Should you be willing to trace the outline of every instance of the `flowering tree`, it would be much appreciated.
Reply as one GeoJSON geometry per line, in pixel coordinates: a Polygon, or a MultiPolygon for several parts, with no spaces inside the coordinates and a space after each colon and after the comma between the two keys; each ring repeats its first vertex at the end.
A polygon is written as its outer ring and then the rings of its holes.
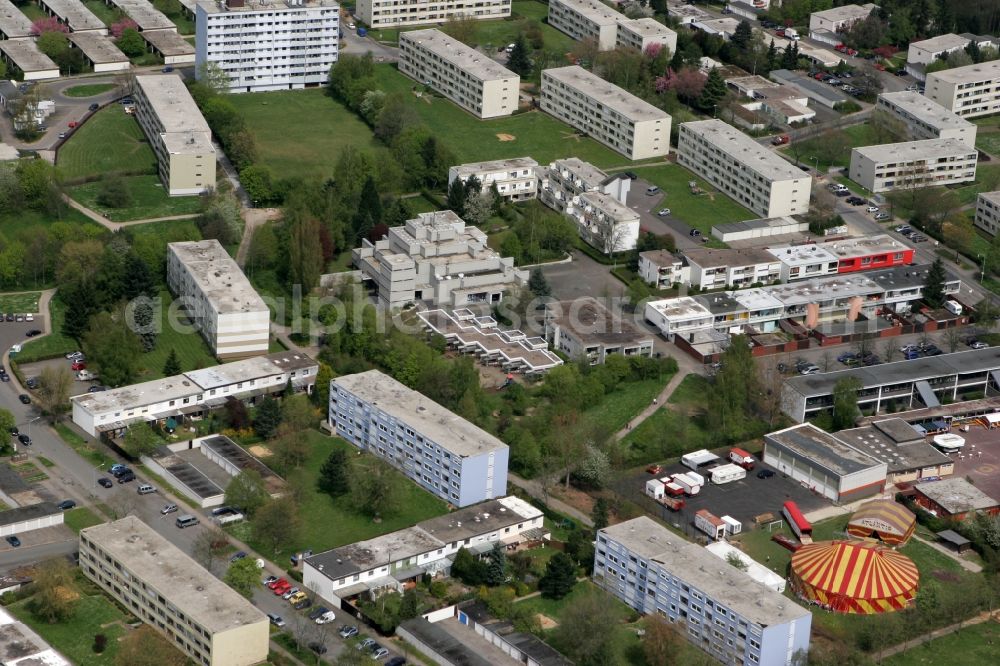
{"type": "Polygon", "coordinates": [[[48,32],[55,32],[70,33],[69,28],[55,17],[45,17],[47,18],[36,19],[32,24],[32,35],[39,36],[48,32]]]}
{"type": "Polygon", "coordinates": [[[657,78],[654,83],[656,92],[660,94],[673,89],[681,100],[690,101],[699,98],[707,80],[706,76],[694,68],[686,67],[676,72],[669,68],[665,75],[657,78]]]}
{"type": "Polygon", "coordinates": [[[134,21],[126,17],[114,23],[109,28],[110,32],[114,39],[120,39],[125,30],[130,29],[137,30],[138,26],[134,21]]]}

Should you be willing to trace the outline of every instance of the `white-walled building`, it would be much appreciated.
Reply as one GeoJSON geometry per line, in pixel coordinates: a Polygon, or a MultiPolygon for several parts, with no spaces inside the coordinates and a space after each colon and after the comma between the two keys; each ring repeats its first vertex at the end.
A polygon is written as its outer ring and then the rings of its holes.
{"type": "Polygon", "coordinates": [[[1000,228],[1000,191],[979,193],[977,198],[974,225],[990,235],[995,236],[1000,228]]]}
{"type": "Polygon", "coordinates": [[[874,193],[905,189],[947,185],[974,181],[978,156],[976,149],[957,139],[929,139],[925,140],[861,147],[852,149],[849,178],[874,193]]]}
{"type": "Polygon", "coordinates": [[[512,257],[502,257],[488,246],[488,238],[480,229],[468,225],[451,210],[420,213],[417,218],[408,220],[404,226],[390,228],[387,237],[374,243],[363,239],[361,247],[353,250],[352,257],[364,280],[374,280],[381,306],[393,308],[424,300],[441,307],[459,307],[473,303],[498,303],[507,289],[514,285],[525,284],[528,278],[527,272],[516,268],[512,257]]]}
{"type": "Polygon", "coordinates": [[[581,237],[589,244],[605,254],[618,253],[634,249],[638,241],[640,226],[639,214],[617,200],[614,196],[600,192],[585,192],[579,196],[579,202],[568,215],[576,224],[581,237]]]}
{"type": "Polygon", "coordinates": [[[199,0],[196,9],[196,75],[200,78],[204,63],[213,63],[229,76],[229,92],[253,92],[295,89],[322,85],[328,81],[330,68],[337,61],[339,45],[339,4],[333,0],[199,0]]]}
{"type": "Polygon", "coordinates": [[[619,313],[612,313],[598,298],[584,297],[569,301],[553,301],[546,303],[545,322],[545,335],[554,348],[577,360],[584,359],[591,365],[603,364],[608,356],[617,354],[625,356],[652,356],[654,342],[653,336],[619,313]]]}
{"type": "Polygon", "coordinates": [[[619,20],[615,45],[619,47],[632,48],[644,52],[652,45],[657,45],[668,48],[672,54],[676,52],[677,36],[676,32],[653,18],[646,17],[632,20],[619,20]]]}
{"type": "Polygon", "coordinates": [[[633,160],[667,155],[669,151],[671,126],[671,117],[663,111],[577,65],[543,70],[541,78],[541,109],[580,130],[601,143],[633,160]]]}
{"type": "Polygon", "coordinates": [[[156,156],[160,178],[170,196],[198,195],[213,190],[216,184],[216,152],[211,140],[211,130],[179,75],[143,75],[134,77],[135,116],[156,156]]]}
{"type": "Polygon", "coordinates": [[[489,193],[494,183],[500,196],[507,201],[519,201],[536,198],[538,187],[538,163],[530,157],[516,158],[470,163],[450,167],[448,180],[449,188],[456,178],[465,184],[473,176],[479,181],[483,193],[489,193]]]}
{"type": "Polygon", "coordinates": [[[266,354],[269,348],[270,311],[234,260],[216,239],[201,241],[191,241],[168,243],[167,282],[173,293],[180,299],[186,316],[205,338],[215,355],[221,359],[266,354]]]}
{"type": "Polygon", "coordinates": [[[400,33],[398,70],[421,84],[428,85],[471,113],[482,119],[509,115],[518,109],[520,77],[489,57],[436,29],[424,29],[400,33]]]}
{"type": "Polygon", "coordinates": [[[696,248],[682,252],[689,268],[689,284],[704,290],[708,290],[731,287],[736,288],[746,287],[757,283],[770,284],[780,280],[782,269],[782,262],[766,250],[752,248],[742,249],[720,249],[696,248]]]}
{"type": "Polygon", "coordinates": [[[814,12],[810,15],[809,28],[809,35],[812,39],[836,46],[843,41],[841,35],[848,32],[854,23],[865,19],[878,7],[874,3],[869,3],[861,6],[853,4],[836,7],[822,11],[814,12]]]}
{"type": "Polygon", "coordinates": [[[356,16],[367,26],[372,29],[399,28],[427,24],[441,24],[453,19],[485,20],[505,18],[511,16],[511,0],[445,0],[429,3],[424,0],[358,0],[356,7],[356,16]]]}
{"type": "Polygon", "coordinates": [[[809,209],[812,179],[790,163],[763,147],[749,136],[719,119],[682,123],[680,127],[677,152],[678,163],[703,177],[734,200],[758,214],[769,218],[806,213],[809,209]]]}
{"type": "Polygon", "coordinates": [[[547,22],[552,27],[579,41],[586,39],[594,39],[600,50],[610,50],[616,47],[618,36],[618,22],[626,17],[607,5],[595,0],[549,0],[547,22]]]}
{"type": "Polygon", "coordinates": [[[786,282],[834,275],[838,274],[839,258],[820,244],[803,244],[801,245],[776,245],[763,250],[772,256],[780,262],[780,280],[786,282]]]}
{"type": "Polygon", "coordinates": [[[876,110],[882,110],[903,122],[912,140],[936,139],[956,139],[974,148],[977,131],[976,125],[960,117],[924,95],[910,91],[900,91],[880,94],[877,99],[876,110]]]}
{"type": "Polygon", "coordinates": [[[506,495],[509,448],[501,440],[377,369],[365,372],[331,379],[328,418],[330,428],[350,443],[384,460],[398,469],[423,488],[451,504],[461,507],[506,495]]]}
{"type": "Polygon", "coordinates": [[[639,253],[638,270],[639,276],[647,283],[652,285],[657,289],[668,289],[677,284],[690,284],[690,268],[683,258],[677,256],[666,250],[651,250],[639,253]]]}
{"type": "Polygon", "coordinates": [[[969,38],[951,33],[939,35],[925,40],[911,42],[908,47],[907,58],[907,64],[916,64],[927,65],[952,52],[964,49],[970,42],[969,38]]]}
{"type": "Polygon", "coordinates": [[[549,165],[540,175],[539,190],[539,199],[546,205],[560,212],[572,214],[574,206],[578,205],[582,194],[589,192],[599,192],[611,195],[620,203],[625,204],[631,181],[622,174],[609,175],[593,165],[574,157],[557,160],[549,165]]]}
{"type": "Polygon", "coordinates": [[[926,76],[925,95],[947,109],[960,116],[968,118],[988,115],[1000,112],[1000,59],[931,73],[926,76]]]}

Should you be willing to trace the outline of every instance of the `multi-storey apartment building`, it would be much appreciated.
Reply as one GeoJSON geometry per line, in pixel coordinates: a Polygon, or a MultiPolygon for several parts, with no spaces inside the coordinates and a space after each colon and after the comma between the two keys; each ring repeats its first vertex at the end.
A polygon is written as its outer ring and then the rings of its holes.
{"type": "Polygon", "coordinates": [[[781,262],[780,275],[781,281],[786,282],[835,275],[838,271],[838,258],[820,244],[804,244],[800,245],[776,245],[768,248],[764,251],[781,262]]]}
{"type": "Polygon", "coordinates": [[[505,18],[511,16],[511,0],[442,0],[430,3],[425,0],[357,0],[356,13],[359,19],[372,29],[397,28],[434,23],[440,24],[453,19],[463,19],[484,20],[505,18]]]}
{"type": "Polygon", "coordinates": [[[975,180],[978,155],[976,149],[957,139],[928,139],[916,141],[860,147],[852,149],[849,178],[872,192],[878,193],[897,190],[956,184],[975,180]]]}
{"type": "Polygon", "coordinates": [[[769,284],[780,280],[782,265],[781,261],[764,250],[751,248],[743,249],[717,249],[700,248],[683,251],[689,268],[690,274],[689,284],[706,290],[730,287],[736,288],[745,287],[755,284],[769,284]]]}
{"type": "Polygon", "coordinates": [[[913,263],[915,250],[885,233],[867,237],[842,239],[823,242],[816,244],[837,258],[837,274],[875,270],[905,265],[913,263]]]}
{"type": "Polygon", "coordinates": [[[380,371],[371,371],[338,377],[330,381],[329,426],[350,443],[379,457],[399,469],[422,487],[453,505],[461,507],[502,496],[506,493],[509,448],[497,438],[380,371]]]}
{"type": "Polygon", "coordinates": [[[235,358],[267,353],[269,346],[269,309],[237,264],[216,239],[201,241],[192,241],[168,243],[167,276],[168,286],[181,301],[187,317],[203,335],[218,358],[235,358]]]}
{"type": "Polygon", "coordinates": [[[541,109],[583,132],[589,136],[633,160],[666,155],[669,151],[671,122],[671,117],[663,111],[578,66],[544,69],[541,78],[541,109]]]}
{"type": "Polygon", "coordinates": [[[401,227],[392,227],[384,239],[371,243],[366,239],[352,253],[353,262],[361,272],[362,280],[374,280],[380,304],[391,309],[424,300],[441,307],[459,307],[472,303],[498,303],[511,285],[526,284],[528,272],[515,268],[513,258],[502,257],[488,246],[488,238],[480,229],[468,225],[451,210],[420,214],[401,227]]]}
{"type": "Polygon", "coordinates": [[[620,20],[626,20],[622,14],[597,0],[550,0],[547,21],[550,26],[568,35],[576,40],[592,39],[596,41],[599,50],[610,50],[616,47],[618,36],[618,24],[620,20]]]}
{"type": "Polygon", "coordinates": [[[976,117],[1000,112],[1000,59],[931,73],[927,75],[925,90],[925,95],[947,109],[963,117],[976,117]]]}
{"type": "Polygon", "coordinates": [[[992,236],[995,236],[1000,228],[1000,191],[979,193],[977,198],[975,218],[974,225],[992,236]]]}
{"type": "Polygon", "coordinates": [[[622,20],[618,22],[617,41],[617,46],[631,48],[644,52],[649,47],[655,45],[669,49],[671,53],[676,53],[677,33],[653,18],[640,18],[633,20],[622,20]]]}
{"type": "Polygon", "coordinates": [[[652,285],[657,289],[667,289],[677,284],[690,284],[690,268],[682,257],[677,256],[666,250],[651,250],[639,253],[638,274],[645,282],[652,285]]]}
{"type": "Polygon", "coordinates": [[[339,4],[333,0],[198,0],[196,7],[196,74],[201,77],[204,63],[214,63],[229,76],[229,92],[252,92],[295,89],[326,84],[331,66],[337,61],[339,44],[339,4]]]}
{"type": "Polygon", "coordinates": [[[971,147],[975,146],[977,126],[953,113],[939,104],[919,93],[910,91],[901,91],[879,94],[875,109],[883,111],[903,122],[910,137],[915,140],[936,139],[956,139],[971,147]]]}
{"type": "Polygon", "coordinates": [[[848,32],[852,25],[857,22],[866,19],[877,6],[871,2],[861,6],[852,4],[833,8],[823,11],[814,12],[810,15],[809,28],[809,34],[810,38],[826,43],[835,45],[841,41],[840,35],[848,32]]]}
{"type": "Polygon", "coordinates": [[[572,359],[585,360],[592,365],[603,364],[609,356],[617,354],[625,356],[651,356],[654,342],[651,334],[628,319],[610,311],[600,300],[592,297],[584,297],[569,301],[552,301],[545,304],[545,338],[551,342],[553,348],[562,352],[572,359]]]}
{"type": "Polygon", "coordinates": [[[216,153],[211,141],[211,131],[179,75],[145,75],[135,77],[134,93],[136,117],[156,156],[159,176],[170,196],[195,195],[214,189],[216,182],[216,153]]]}
{"type": "Polygon", "coordinates": [[[479,182],[483,193],[489,193],[495,184],[498,193],[505,201],[518,201],[536,198],[538,188],[538,163],[530,157],[517,158],[471,163],[450,167],[448,183],[449,187],[457,179],[464,183],[473,177],[479,182]]]}
{"type": "Polygon", "coordinates": [[[589,244],[605,254],[611,254],[634,249],[637,245],[640,228],[640,216],[613,196],[602,192],[585,192],[579,196],[579,203],[573,206],[572,211],[567,213],[568,217],[576,223],[580,237],[589,244]]]}
{"type": "Polygon", "coordinates": [[[736,201],[758,214],[769,218],[806,213],[809,208],[812,179],[787,161],[779,157],[742,132],[722,121],[713,119],[683,123],[680,127],[677,151],[678,163],[697,173],[736,201]]]}
{"type": "Polygon", "coordinates": [[[622,174],[610,175],[591,164],[574,157],[557,160],[549,165],[540,175],[539,190],[539,199],[547,206],[563,213],[572,214],[575,206],[579,204],[580,196],[587,192],[600,192],[611,195],[621,203],[625,204],[631,181],[622,174]]]}
{"type": "Polygon", "coordinates": [[[748,666],[791,666],[809,652],[811,613],[790,599],[747,576],[728,562],[707,558],[705,549],[676,535],[645,515],[598,531],[596,541],[593,579],[596,584],[641,613],[660,615],[679,625],[688,640],[724,663],[748,666]]]}
{"type": "Polygon", "coordinates": [[[79,538],[79,564],[82,572],[130,612],[163,635],[195,663],[204,666],[248,666],[264,662],[268,657],[269,623],[265,614],[204,568],[183,551],[136,517],[129,516],[119,520],[82,529],[79,538]]]}
{"type": "Polygon", "coordinates": [[[429,86],[444,95],[463,108],[481,118],[490,118],[512,114],[518,107],[520,78],[489,57],[436,29],[424,29],[400,33],[398,70],[417,81],[429,86]]]}

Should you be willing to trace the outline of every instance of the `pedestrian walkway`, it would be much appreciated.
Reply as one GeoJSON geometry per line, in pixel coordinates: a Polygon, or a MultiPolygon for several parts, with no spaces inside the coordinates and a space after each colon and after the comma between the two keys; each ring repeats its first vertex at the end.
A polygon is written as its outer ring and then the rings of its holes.
{"type": "Polygon", "coordinates": [[[991,612],[983,612],[972,618],[938,629],[914,639],[879,651],[879,661],[913,648],[933,640],[953,633],[961,629],[983,623],[991,619],[996,620],[1000,617],[1000,610],[991,612]]]}
{"type": "Polygon", "coordinates": [[[968,571],[974,573],[982,573],[982,567],[975,563],[967,560],[963,558],[958,554],[937,542],[930,541],[914,533],[912,538],[925,544],[957,562],[961,566],[968,571]]]}
{"type": "Polygon", "coordinates": [[[690,370],[679,370],[670,380],[658,396],[653,399],[652,403],[632,419],[626,427],[616,433],[614,437],[616,441],[620,441],[633,429],[657,411],[660,407],[671,408],[669,404],[669,399],[680,384],[691,372],[690,370]]]}
{"type": "Polygon", "coordinates": [[[516,486],[537,500],[541,501],[551,509],[572,518],[589,527],[593,527],[593,522],[590,516],[547,493],[544,488],[542,483],[538,481],[525,479],[511,472],[508,472],[508,482],[516,486]]]}

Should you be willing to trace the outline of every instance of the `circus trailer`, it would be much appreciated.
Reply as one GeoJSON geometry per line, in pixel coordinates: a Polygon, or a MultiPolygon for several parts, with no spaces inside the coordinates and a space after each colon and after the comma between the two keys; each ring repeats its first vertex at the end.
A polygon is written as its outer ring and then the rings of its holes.
{"type": "Polygon", "coordinates": [[[795,502],[791,501],[787,501],[783,504],[782,513],[786,519],[790,528],[800,540],[811,539],[812,531],[811,524],[807,521],[795,502]]]}
{"type": "Polygon", "coordinates": [[[721,485],[746,478],[747,470],[739,465],[733,464],[727,464],[711,469],[711,482],[717,485],[721,485]]]}
{"type": "Polygon", "coordinates": [[[726,534],[726,523],[706,510],[702,509],[695,513],[694,523],[696,528],[708,535],[714,542],[723,539],[726,534]]]}
{"type": "Polygon", "coordinates": [[[681,496],[685,494],[684,488],[673,481],[671,477],[666,477],[660,480],[664,483],[664,490],[666,495],[677,497],[681,496]]]}
{"type": "Polygon", "coordinates": [[[659,500],[664,497],[665,491],[665,484],[661,481],[657,479],[650,480],[647,480],[645,486],[645,491],[648,496],[656,500],[659,500]]]}
{"type": "Polygon", "coordinates": [[[683,488],[685,493],[692,496],[697,495],[700,491],[701,485],[692,480],[685,474],[677,474],[673,476],[673,482],[683,488]]]}
{"type": "Polygon", "coordinates": [[[729,453],[728,458],[731,463],[738,465],[748,471],[753,470],[755,463],[755,461],[751,454],[744,450],[739,448],[732,448],[729,453]]]}
{"type": "Polygon", "coordinates": [[[721,516],[721,519],[726,527],[726,534],[729,536],[733,536],[742,532],[742,523],[728,515],[721,516]]]}

